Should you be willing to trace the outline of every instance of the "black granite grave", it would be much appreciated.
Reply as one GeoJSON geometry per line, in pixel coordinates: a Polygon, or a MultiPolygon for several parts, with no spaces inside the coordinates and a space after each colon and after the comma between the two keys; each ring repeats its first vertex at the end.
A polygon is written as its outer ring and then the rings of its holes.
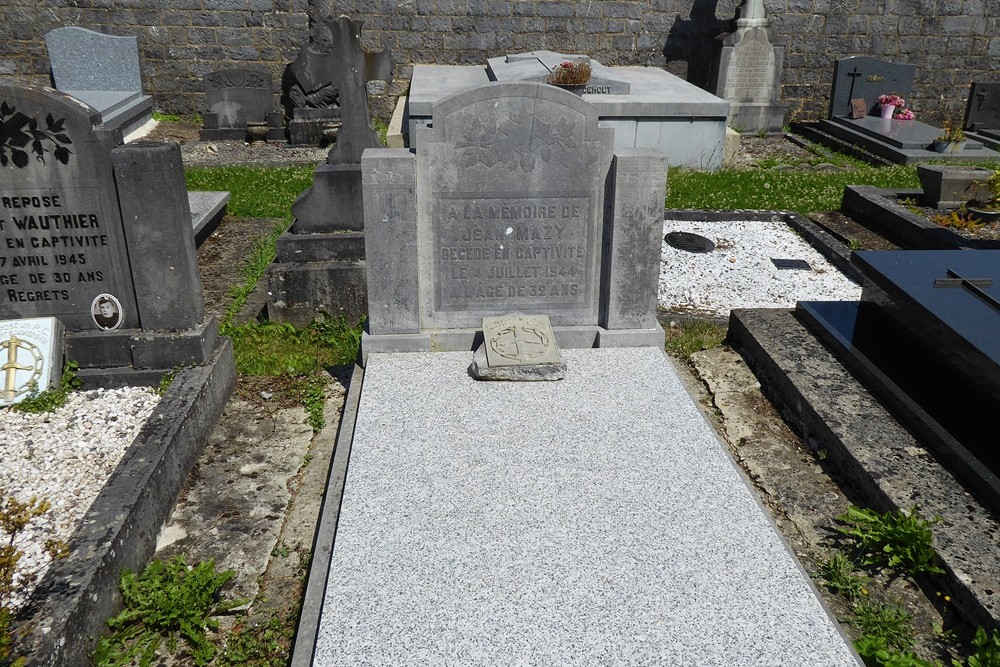
{"type": "Polygon", "coordinates": [[[995,150],[1000,150],[1000,83],[973,82],[971,87],[966,109],[965,123],[964,127],[968,136],[983,142],[986,146],[995,150]]]}
{"type": "Polygon", "coordinates": [[[199,132],[200,140],[246,140],[248,123],[267,123],[267,139],[271,141],[283,141],[285,137],[281,112],[275,112],[272,97],[272,79],[269,72],[236,68],[217,70],[204,76],[207,109],[203,114],[204,127],[199,132]]]}
{"type": "Polygon", "coordinates": [[[961,150],[950,153],[935,152],[932,148],[935,139],[943,133],[941,129],[917,120],[884,119],[880,117],[879,97],[884,94],[896,93],[909,101],[917,67],[869,57],[856,56],[835,61],[828,118],[818,122],[820,130],[890,161],[902,164],[929,160],[979,162],[1000,160],[1000,153],[986,147],[981,140],[970,138],[961,150]],[[859,119],[853,118],[851,100],[864,100],[869,114],[859,119]]]}
{"type": "Polygon", "coordinates": [[[1000,410],[1000,262],[1000,250],[962,251],[866,251],[854,253],[854,262],[866,279],[861,302],[800,302],[797,311],[861,381],[947,466],[994,511],[1000,512],[1000,453],[996,446],[991,420],[1000,410]]]}
{"type": "Polygon", "coordinates": [[[85,369],[170,369],[176,366],[205,363],[218,340],[217,323],[205,314],[179,146],[172,143],[135,143],[121,146],[121,131],[101,125],[99,112],[69,96],[44,88],[0,86],[0,235],[0,319],[55,316],[67,330],[67,356],[85,369]]]}

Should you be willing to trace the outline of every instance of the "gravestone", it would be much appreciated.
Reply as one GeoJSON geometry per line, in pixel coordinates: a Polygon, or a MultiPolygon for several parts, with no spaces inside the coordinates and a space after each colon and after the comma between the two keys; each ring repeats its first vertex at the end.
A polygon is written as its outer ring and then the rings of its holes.
{"type": "MultiPolygon", "coordinates": [[[[328,18],[313,23],[309,44],[303,45],[294,61],[288,66],[283,86],[292,117],[289,123],[289,143],[318,145],[324,140],[323,129],[332,123],[349,122],[343,116],[357,116],[363,104],[366,119],[368,114],[365,83],[374,80],[390,81],[392,77],[392,58],[388,49],[375,53],[366,52],[359,46],[363,21],[353,21],[346,15],[334,20],[328,18]]],[[[343,140],[338,133],[336,140],[339,144],[343,140]]]]}
{"type": "Polygon", "coordinates": [[[561,347],[663,345],[663,333],[655,318],[667,162],[663,154],[647,149],[614,149],[612,131],[598,126],[597,109],[573,94],[545,83],[509,83],[489,85],[446,98],[434,106],[433,127],[421,129],[416,154],[396,149],[371,149],[363,157],[368,288],[368,329],[362,351],[470,350],[484,318],[516,313],[548,315],[561,347]]]}
{"type": "Polygon", "coordinates": [[[34,390],[43,391],[52,386],[58,386],[61,378],[63,351],[63,326],[55,317],[0,320],[0,407],[20,402],[34,390]]]}
{"type": "Polygon", "coordinates": [[[100,114],[72,97],[46,88],[0,86],[0,118],[2,125],[0,199],[0,319],[54,316],[67,330],[67,355],[82,367],[170,368],[176,365],[204,363],[217,340],[217,325],[205,315],[191,229],[191,217],[178,144],[146,143],[120,145],[121,134],[100,124],[100,114]]]}
{"type": "MultiPolygon", "coordinates": [[[[667,154],[671,165],[713,170],[721,166],[725,150],[726,124],[730,106],[728,102],[659,68],[649,67],[608,67],[591,58],[591,80],[578,91],[582,98],[596,107],[602,126],[614,129],[614,148],[651,148],[667,154]]],[[[540,50],[488,59],[486,68],[479,66],[415,65],[407,103],[407,136],[410,149],[418,146],[418,127],[430,125],[434,104],[450,95],[484,85],[492,81],[504,83],[545,81],[551,69],[563,62],[588,57],[540,50]]]]}
{"type": "Polygon", "coordinates": [[[772,43],[769,30],[770,23],[762,0],[744,0],[738,11],[736,30],[716,37],[717,49],[715,65],[712,69],[714,78],[710,86],[718,96],[730,102],[729,124],[746,132],[780,132],[784,124],[784,108],[780,105],[781,75],[784,56],[784,45],[772,43]]]}
{"type": "Polygon", "coordinates": [[[199,131],[199,138],[204,141],[211,140],[244,140],[247,136],[247,124],[251,122],[267,122],[267,139],[277,141],[285,139],[281,112],[275,112],[272,97],[273,86],[270,72],[236,68],[229,68],[212,72],[204,76],[207,110],[203,114],[204,127],[199,131]]]}
{"type": "Polygon", "coordinates": [[[973,82],[971,88],[966,109],[964,129],[973,136],[995,150],[1000,149],[1000,83],[973,82]]]}
{"type": "Polygon", "coordinates": [[[120,36],[106,35],[83,28],[73,26],[54,29],[45,35],[54,86],[61,91],[79,99],[99,111],[102,123],[109,127],[120,128],[124,137],[151,119],[153,103],[151,96],[143,94],[137,38],[133,36],[120,36]]]}
{"type": "Polygon", "coordinates": [[[884,94],[895,93],[909,100],[916,72],[916,65],[901,64],[870,57],[855,56],[835,61],[828,118],[819,121],[819,130],[888,160],[902,164],[928,160],[984,162],[1000,159],[1000,153],[985,147],[981,141],[970,139],[961,150],[950,153],[937,153],[931,148],[943,130],[917,120],[904,120],[880,117],[878,98],[884,94]],[[854,118],[852,100],[863,100],[869,111],[867,116],[854,118]]]}
{"type": "Polygon", "coordinates": [[[944,464],[948,466],[995,511],[1000,510],[1000,457],[995,446],[991,418],[1000,408],[1000,314],[1000,250],[901,250],[897,251],[863,251],[853,254],[853,261],[866,278],[861,303],[802,303],[798,307],[853,370],[944,464]]]}
{"type": "Polygon", "coordinates": [[[329,80],[332,87],[339,91],[341,127],[325,163],[315,168],[313,185],[293,203],[292,212],[295,219],[290,231],[278,238],[276,262],[268,268],[269,318],[304,324],[323,312],[357,321],[364,315],[366,308],[364,249],[364,225],[361,158],[365,149],[382,146],[370,122],[365,83],[373,76],[389,76],[391,64],[387,50],[373,55],[361,47],[361,22],[343,16],[326,22],[327,39],[324,51],[307,50],[308,59],[301,62],[313,81],[329,80]]]}

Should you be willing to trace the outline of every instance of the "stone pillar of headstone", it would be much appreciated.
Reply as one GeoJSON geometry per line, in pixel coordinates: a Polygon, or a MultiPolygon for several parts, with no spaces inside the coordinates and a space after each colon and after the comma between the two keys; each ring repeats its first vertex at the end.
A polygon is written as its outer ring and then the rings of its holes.
{"type": "Polygon", "coordinates": [[[205,320],[205,312],[179,144],[171,143],[140,142],[121,146],[111,152],[139,313],[140,327],[144,330],[179,331],[193,329],[205,320]]]}
{"type": "Polygon", "coordinates": [[[665,198],[668,161],[666,154],[650,149],[618,149],[615,154],[606,202],[609,212],[605,226],[601,324],[606,330],[600,336],[600,346],[646,344],[650,342],[637,343],[635,337],[647,332],[650,339],[662,341],[663,333],[656,319],[661,245],[663,230],[663,207],[665,198]],[[627,337],[617,339],[615,330],[629,330],[627,337]]]}
{"type": "Polygon", "coordinates": [[[368,329],[371,334],[415,334],[419,332],[418,267],[415,156],[408,151],[393,149],[372,149],[365,152],[361,162],[364,182],[365,241],[368,293],[368,329]]]}
{"type": "Polygon", "coordinates": [[[784,45],[770,41],[769,25],[763,0],[744,0],[737,13],[736,30],[716,37],[717,47],[710,88],[714,93],[730,102],[729,124],[741,132],[781,132],[784,120],[784,108],[779,104],[784,45]]]}

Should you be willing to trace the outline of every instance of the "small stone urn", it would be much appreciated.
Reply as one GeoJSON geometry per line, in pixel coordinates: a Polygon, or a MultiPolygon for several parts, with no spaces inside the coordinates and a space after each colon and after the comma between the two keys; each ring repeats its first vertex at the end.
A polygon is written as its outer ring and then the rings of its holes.
{"type": "Polygon", "coordinates": [[[261,121],[253,121],[247,123],[246,131],[251,143],[265,142],[269,130],[268,123],[261,121]]]}
{"type": "Polygon", "coordinates": [[[329,144],[333,144],[336,140],[338,133],[342,126],[342,121],[332,121],[323,124],[322,129],[322,134],[329,144]]]}

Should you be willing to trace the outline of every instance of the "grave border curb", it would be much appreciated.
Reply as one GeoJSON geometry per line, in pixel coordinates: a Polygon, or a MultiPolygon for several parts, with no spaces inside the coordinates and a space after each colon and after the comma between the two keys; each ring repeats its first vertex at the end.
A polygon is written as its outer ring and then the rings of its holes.
{"type": "Polygon", "coordinates": [[[86,665],[98,637],[107,633],[105,621],[122,608],[118,582],[122,570],[140,571],[154,555],[157,539],[192,468],[231,393],[237,376],[231,339],[220,336],[208,364],[179,370],[160,402],[127,451],[74,532],[69,558],[54,562],[39,585],[33,600],[37,613],[29,619],[31,634],[14,649],[28,655],[28,666],[86,665]]]}

